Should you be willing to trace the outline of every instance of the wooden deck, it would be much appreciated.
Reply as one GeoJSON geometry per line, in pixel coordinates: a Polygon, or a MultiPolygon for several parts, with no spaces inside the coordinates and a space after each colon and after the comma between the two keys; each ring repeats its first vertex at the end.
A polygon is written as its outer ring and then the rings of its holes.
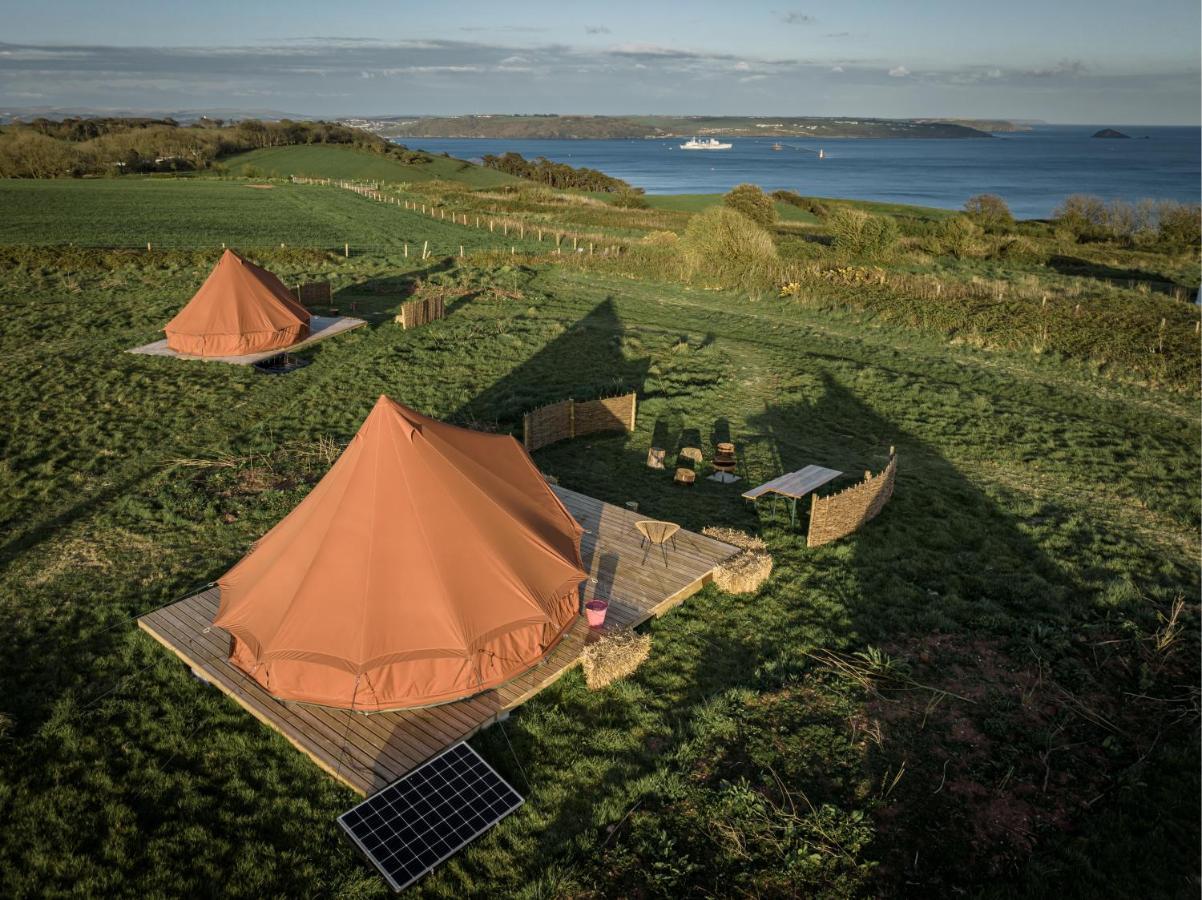
{"type": "MultiPolygon", "coordinates": [[[[140,617],[139,626],[186,662],[198,676],[218,687],[267,725],[274,728],[321,767],[361,794],[370,794],[392,782],[448,746],[495,722],[576,665],[587,642],[595,637],[581,617],[543,663],[500,687],[464,700],[427,708],[367,715],[277,700],[228,662],[228,633],[211,625],[220,599],[216,587],[140,617]]],[[[606,626],[636,626],[677,604],[711,581],[715,567],[739,551],[734,547],[693,532],[680,531],[665,563],[657,548],[646,555],[633,524],[643,516],[566,489],[553,488],[584,528],[582,556],[591,576],[583,592],[583,602],[600,595],[611,600],[606,626]]]]}
{"type": "Polygon", "coordinates": [[[166,338],[126,351],[133,354],[170,357],[182,359],[221,362],[238,365],[251,365],[279,355],[285,352],[293,352],[333,336],[368,324],[366,320],[352,317],[326,317],[313,315],[311,319],[311,334],[305,339],[285,348],[234,356],[204,357],[180,353],[168,348],[166,338]]]}

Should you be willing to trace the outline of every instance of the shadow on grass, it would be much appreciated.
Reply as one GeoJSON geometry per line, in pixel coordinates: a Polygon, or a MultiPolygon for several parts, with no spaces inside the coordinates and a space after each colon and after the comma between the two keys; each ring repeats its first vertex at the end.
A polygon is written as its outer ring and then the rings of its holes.
{"type": "Polygon", "coordinates": [[[650,361],[645,358],[629,359],[623,351],[624,326],[611,299],[606,299],[527,359],[455,411],[451,421],[496,421],[499,427],[519,433],[523,414],[538,407],[566,399],[587,400],[643,389],[650,361]]]}
{"type": "Polygon", "coordinates": [[[1196,289],[1164,279],[1162,274],[1134,268],[1120,268],[1076,257],[1061,255],[1054,255],[1048,259],[1047,265],[1059,274],[1076,277],[1083,277],[1119,283],[1125,286],[1134,287],[1140,284],[1147,285],[1149,289],[1169,296],[1189,298],[1196,289]]]}
{"type": "MultiPolygon", "coordinates": [[[[1097,787],[1087,732],[1095,726],[1078,720],[1082,749],[1067,748],[1056,764],[1075,779],[1052,795],[1041,794],[1049,739],[1063,710],[1053,704],[1053,686],[1040,689],[1031,631],[1070,629],[1072,582],[1020,526],[1018,519],[986,496],[934,447],[901,429],[825,373],[815,401],[771,406],[748,420],[765,458],[779,460],[778,474],[814,463],[840,469],[849,475],[829,489],[856,482],[865,470],[879,471],[894,443],[900,459],[895,497],[876,520],[828,547],[806,549],[804,523],[790,530],[787,513],[773,517],[765,507],[758,521],[777,564],[771,581],[755,596],[731,597],[711,588],[687,600],[681,609],[649,626],[657,641],[651,659],[621,688],[586,692],[570,675],[517,719],[513,744],[535,786],[557,785],[556,797],[538,836],[541,861],[570,843],[585,848],[583,857],[606,845],[611,853],[624,843],[607,831],[621,816],[611,813],[616,802],[624,809],[639,803],[639,816],[671,818],[677,799],[630,792],[639,779],[680,765],[663,753],[681,747],[702,728],[708,702],[740,688],[760,697],[804,686],[843,694],[856,686],[809,654],[830,650],[849,656],[875,646],[918,683],[934,685],[932,690],[887,691],[890,681],[868,681],[874,687],[862,695],[864,722],[847,720],[849,733],[836,736],[860,753],[857,782],[828,778],[814,770],[785,786],[816,805],[875,810],[874,839],[867,856],[880,862],[878,885],[909,884],[933,896],[981,888],[999,880],[1021,882],[1033,854],[1060,841],[1060,831],[1046,824],[1097,787]],[[572,753],[582,764],[566,768],[556,748],[588,747],[595,735],[650,735],[639,744],[572,753]],[[881,723],[885,737],[873,743],[859,729],[881,723]],[[611,812],[601,823],[596,810],[605,797],[611,812]],[[548,733],[545,719],[569,733],[548,733]]],[[[612,442],[580,471],[629,472],[646,451],[612,442]]],[[[829,739],[805,733],[781,733],[776,753],[822,756],[808,741],[829,739]]],[[[686,853],[706,884],[727,875],[702,846],[686,853]]],[[[604,853],[572,862],[604,882],[611,872],[604,853]]],[[[778,790],[764,766],[752,760],[743,765],[766,793],[778,790]]],[[[554,448],[558,471],[572,480],[574,469],[564,448],[554,448]]],[[[703,769],[684,774],[720,794],[703,769]]],[[[672,425],[657,422],[652,439],[661,442],[672,425]]],[[[625,871],[626,887],[641,885],[643,874],[625,871]]],[[[746,516],[713,523],[746,527],[746,516]]],[[[743,448],[749,440],[736,429],[729,436],[743,448]]],[[[714,440],[725,437],[722,418],[715,423],[714,440]]],[[[625,859],[640,858],[640,849],[625,846],[625,859]]]]}

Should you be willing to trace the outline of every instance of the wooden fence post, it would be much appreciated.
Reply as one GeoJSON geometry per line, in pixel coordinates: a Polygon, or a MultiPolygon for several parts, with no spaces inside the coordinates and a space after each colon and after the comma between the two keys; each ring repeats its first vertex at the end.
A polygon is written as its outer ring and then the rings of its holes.
{"type": "Polygon", "coordinates": [[[344,244],[344,257],[349,258],[349,242],[344,244]]]}

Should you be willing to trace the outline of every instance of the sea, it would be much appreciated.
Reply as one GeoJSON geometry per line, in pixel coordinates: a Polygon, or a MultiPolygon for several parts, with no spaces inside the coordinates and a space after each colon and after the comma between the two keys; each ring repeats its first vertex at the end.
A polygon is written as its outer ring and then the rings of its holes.
{"type": "Polygon", "coordinates": [[[600,170],[656,194],[724,193],[739,183],[752,182],[767,190],[788,189],[807,196],[860,199],[958,209],[973,195],[989,192],[1003,197],[1017,218],[1047,218],[1066,195],[1081,193],[1131,201],[1149,198],[1199,203],[1202,174],[1202,130],[1198,127],[1095,125],[1035,125],[1031,131],[995,134],[991,139],[778,139],[783,149],[773,150],[774,139],[729,137],[733,149],[722,151],[680,151],[681,140],[537,140],[398,138],[409,147],[478,161],[485,154],[517,153],[600,170]],[[1091,136],[1105,126],[1130,135],[1130,139],[1099,139],[1091,136]]]}

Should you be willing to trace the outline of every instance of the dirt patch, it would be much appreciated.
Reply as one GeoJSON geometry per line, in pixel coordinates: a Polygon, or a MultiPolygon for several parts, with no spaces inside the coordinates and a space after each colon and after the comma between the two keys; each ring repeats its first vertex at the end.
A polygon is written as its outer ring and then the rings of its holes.
{"type": "Polygon", "coordinates": [[[249,184],[244,187],[262,190],[274,189],[275,186],[271,184],[249,184]]]}

